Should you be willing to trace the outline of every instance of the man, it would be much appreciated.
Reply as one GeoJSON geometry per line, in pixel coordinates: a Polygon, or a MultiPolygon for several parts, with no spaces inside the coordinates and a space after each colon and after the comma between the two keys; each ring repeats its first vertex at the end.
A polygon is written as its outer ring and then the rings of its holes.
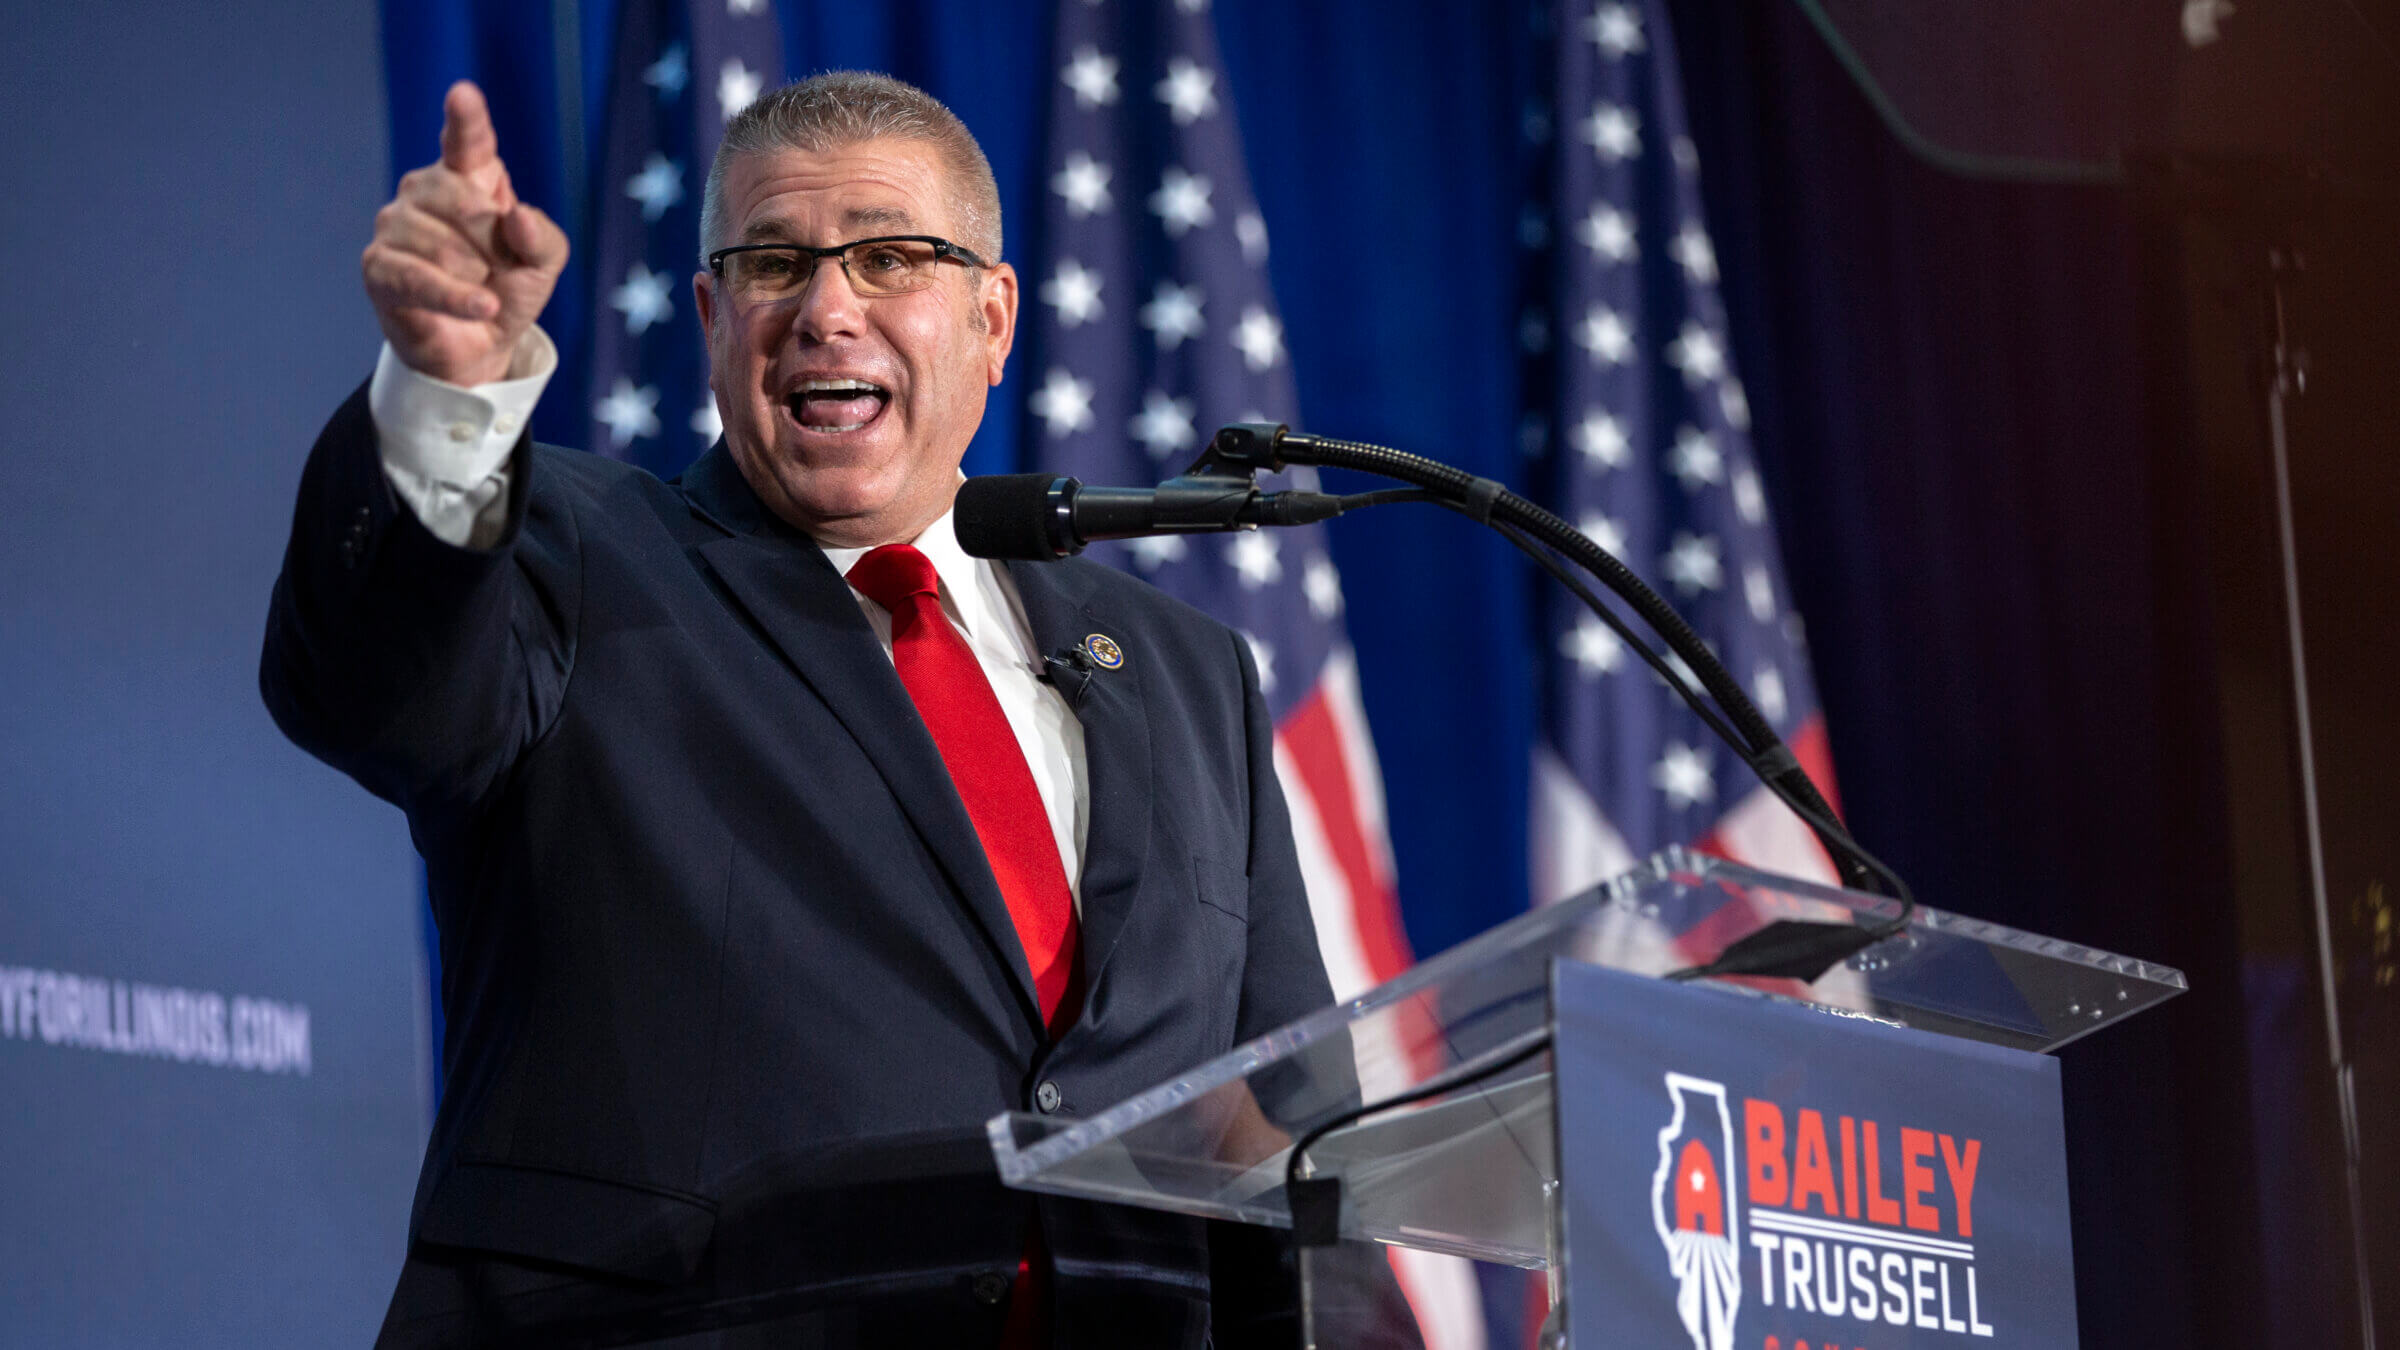
{"type": "Polygon", "coordinates": [[[1018,298],[988,164],[958,120],[923,92],[882,77],[841,72],[774,92],[732,120],[708,183],[695,292],[725,436],[677,481],[530,442],[522,428],[556,357],[535,323],[568,253],[560,230],[513,195],[480,92],[463,82],[448,93],[440,162],[409,174],[377,220],[362,272],[387,343],[373,380],[337,412],[310,457],[261,665],[264,696],[287,735],[407,811],[441,932],[448,1080],[413,1209],[410,1254],[382,1334],[386,1345],[515,1343],[545,1324],[593,1337],[779,1308],[799,1313],[769,1344],[1188,1345],[1224,1344],[1240,1339],[1230,1302],[1281,1303],[1272,1262],[1193,1221],[1000,1191],[979,1133],[998,1111],[1093,1111],[1330,1001],[1271,760],[1271,729],[1246,644],[1225,628],[1121,574],[1082,563],[995,566],[963,555],[947,521],[961,458],[1013,341],[1018,298]],[[1094,653],[1068,687],[1043,680],[1046,653],[1094,653]]]}

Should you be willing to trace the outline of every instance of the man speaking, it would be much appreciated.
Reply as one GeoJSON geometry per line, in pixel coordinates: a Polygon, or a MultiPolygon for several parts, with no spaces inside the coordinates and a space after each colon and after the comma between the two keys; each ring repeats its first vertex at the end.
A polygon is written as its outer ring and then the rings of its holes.
{"type": "Polygon", "coordinates": [[[265,700],[291,738],[407,812],[441,934],[447,1086],[415,1197],[410,1252],[381,1339],[384,1345],[506,1344],[594,1309],[667,1305],[681,1291],[813,1287],[775,1344],[1183,1345],[1239,1343],[1235,1305],[1283,1300],[1271,1261],[1194,1221],[1000,1191],[986,1156],[945,1187],[935,1160],[971,1158],[995,1112],[1096,1110],[1330,1001],[1271,758],[1271,728],[1247,645],[1228,629],[1130,578],[1089,563],[993,565],[964,555],[949,523],[961,459],[1011,347],[1019,304],[990,167],[965,127],[929,95],[886,77],[837,72],[774,91],[731,120],[707,182],[695,290],[724,437],[676,481],[530,441],[523,428],[557,357],[536,324],[569,251],[560,229],[514,196],[480,92],[462,83],[448,93],[440,162],[411,172],[377,217],[362,272],[387,343],[371,381],[336,412],[308,460],[261,662],[265,700]],[[1071,688],[1048,682],[1046,656],[1092,653],[1071,688]],[[757,1252],[787,1264],[742,1287],[757,1252]]]}

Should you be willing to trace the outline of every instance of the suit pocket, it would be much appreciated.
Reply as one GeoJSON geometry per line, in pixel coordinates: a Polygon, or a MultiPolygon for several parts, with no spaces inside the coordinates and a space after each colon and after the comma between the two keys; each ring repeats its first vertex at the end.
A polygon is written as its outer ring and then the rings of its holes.
{"type": "Polygon", "coordinates": [[[1198,967],[1194,994],[1206,1011],[1200,1057],[1206,1059],[1230,1050],[1246,968],[1248,949],[1248,875],[1241,869],[1195,853],[1193,863],[1195,896],[1192,957],[1198,967]]]}
{"type": "Polygon", "coordinates": [[[1242,922],[1246,928],[1248,920],[1249,881],[1245,870],[1195,853],[1193,863],[1196,894],[1202,904],[1242,922]]]}
{"type": "Polygon", "coordinates": [[[691,1278],[710,1242],[715,1223],[714,1207],[698,1198],[561,1171],[488,1163],[462,1163],[452,1168],[433,1191],[415,1236],[428,1243],[564,1264],[635,1280],[672,1285],[691,1278]]]}

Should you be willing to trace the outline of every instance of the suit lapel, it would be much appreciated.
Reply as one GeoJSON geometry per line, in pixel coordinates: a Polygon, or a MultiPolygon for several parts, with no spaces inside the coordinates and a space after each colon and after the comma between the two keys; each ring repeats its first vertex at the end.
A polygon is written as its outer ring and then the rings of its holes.
{"type": "Polygon", "coordinates": [[[1131,627],[1088,601],[1089,579],[1080,568],[1044,563],[1015,562],[1007,565],[1022,601],[1038,654],[1081,646],[1090,634],[1106,635],[1125,645],[1124,664],[1116,670],[1094,669],[1074,710],[1083,731],[1088,784],[1089,814],[1081,889],[1083,954],[1087,989],[1095,987],[1126,924],[1147,864],[1153,797],[1150,738],[1143,695],[1143,653],[1125,642],[1131,627]]]}
{"type": "Polygon", "coordinates": [[[1029,965],[970,818],[923,721],[847,585],[815,544],[765,513],[719,444],[679,480],[697,511],[719,525],[747,531],[699,544],[697,552],[780,653],[856,740],[1004,960],[1027,1018],[1039,1022],[1029,965]]]}

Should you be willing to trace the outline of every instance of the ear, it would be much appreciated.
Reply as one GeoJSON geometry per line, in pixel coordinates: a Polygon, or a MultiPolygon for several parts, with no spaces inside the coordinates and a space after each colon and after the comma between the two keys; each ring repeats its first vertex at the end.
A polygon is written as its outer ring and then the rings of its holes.
{"type": "Polygon", "coordinates": [[[1003,262],[990,267],[980,286],[976,301],[985,325],[984,339],[987,359],[987,383],[995,386],[1001,382],[1006,360],[1012,348],[1018,308],[1018,281],[1013,266],[1003,262]]]}
{"type": "Polygon", "coordinates": [[[713,315],[716,297],[713,292],[714,275],[703,268],[693,274],[693,288],[696,313],[702,326],[704,341],[713,330],[713,315]]]}

